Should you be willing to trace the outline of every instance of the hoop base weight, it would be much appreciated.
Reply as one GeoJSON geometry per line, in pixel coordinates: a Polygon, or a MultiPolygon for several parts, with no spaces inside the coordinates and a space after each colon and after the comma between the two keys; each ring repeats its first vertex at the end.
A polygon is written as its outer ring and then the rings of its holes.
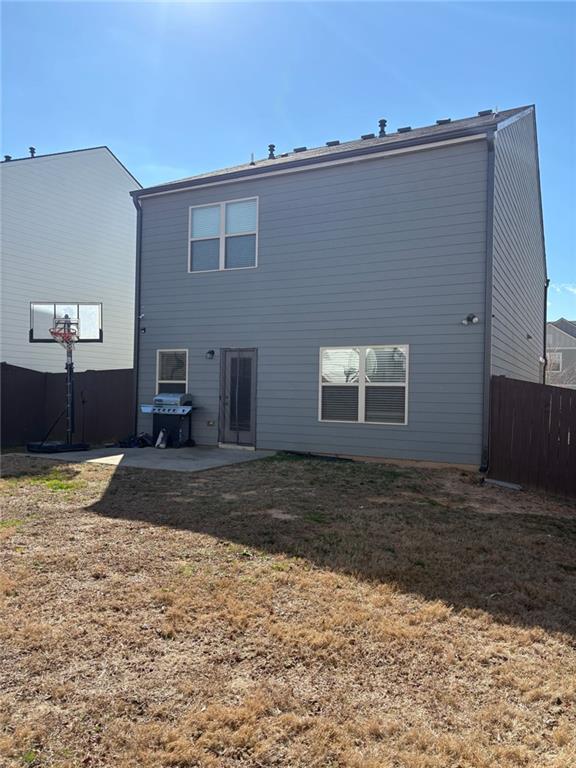
{"type": "Polygon", "coordinates": [[[29,442],[26,447],[28,452],[33,453],[55,453],[77,451],[84,451],[89,450],[90,446],[89,444],[81,442],[75,443],[67,443],[63,441],[49,441],[44,443],[38,442],[29,442]]]}

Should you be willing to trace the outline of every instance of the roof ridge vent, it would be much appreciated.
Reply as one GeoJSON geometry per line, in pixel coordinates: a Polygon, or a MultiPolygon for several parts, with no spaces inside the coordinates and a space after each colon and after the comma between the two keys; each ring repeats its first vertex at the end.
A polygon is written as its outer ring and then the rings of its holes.
{"type": "Polygon", "coordinates": [[[451,118],[446,118],[444,119],[438,119],[436,122],[437,125],[443,125],[451,123],[451,118]]]}
{"type": "Polygon", "coordinates": [[[307,147],[305,146],[301,146],[303,147],[298,147],[294,148],[293,152],[302,152],[307,151],[307,147]]]}
{"type": "Polygon", "coordinates": [[[412,130],[411,126],[407,126],[399,128],[397,130],[398,133],[406,133],[411,131],[412,130]]]}
{"type": "Polygon", "coordinates": [[[326,146],[329,147],[337,146],[341,143],[340,142],[339,140],[332,140],[334,141],[330,141],[326,142],[326,146]]]}
{"type": "Polygon", "coordinates": [[[483,110],[478,112],[477,114],[482,117],[485,116],[491,115],[493,114],[493,110],[491,109],[487,109],[489,110],[483,110]]]}
{"type": "Polygon", "coordinates": [[[365,134],[361,136],[362,141],[363,140],[366,140],[376,138],[375,134],[373,133],[369,133],[371,134],[365,134]]]}

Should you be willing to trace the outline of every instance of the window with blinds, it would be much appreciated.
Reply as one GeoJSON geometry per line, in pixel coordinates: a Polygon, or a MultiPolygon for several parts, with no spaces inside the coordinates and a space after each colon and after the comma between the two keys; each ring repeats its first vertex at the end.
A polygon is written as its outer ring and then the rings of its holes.
{"type": "Polygon", "coordinates": [[[189,272],[201,272],[234,269],[252,268],[257,266],[257,232],[258,198],[250,198],[190,208],[189,231],[189,272]]]}
{"type": "Polygon", "coordinates": [[[158,350],[157,355],[157,381],[156,392],[160,393],[164,392],[187,393],[187,350],[158,350]]]}
{"type": "Polygon", "coordinates": [[[322,348],[320,352],[320,421],[332,421],[405,425],[407,421],[408,345],[385,345],[387,346],[322,348]]]}

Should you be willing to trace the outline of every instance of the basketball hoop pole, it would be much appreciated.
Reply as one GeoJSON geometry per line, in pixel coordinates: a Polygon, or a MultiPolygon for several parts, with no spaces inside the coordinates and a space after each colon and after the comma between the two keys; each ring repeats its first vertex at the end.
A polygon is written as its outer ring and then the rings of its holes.
{"type": "Polygon", "coordinates": [[[54,328],[49,330],[54,339],[62,345],[66,350],[66,362],[65,366],[66,376],[66,445],[72,445],[73,437],[75,430],[74,395],[74,375],[73,352],[74,345],[77,340],[77,321],[71,319],[66,313],[63,318],[58,320],[54,328]]]}
{"type": "MultiPolygon", "coordinates": [[[[74,382],[73,378],[74,370],[73,358],[72,353],[73,343],[70,342],[66,344],[66,363],[65,367],[66,371],[66,443],[71,446],[73,436],[75,429],[74,398],[74,382]]],[[[69,331],[70,325],[69,320],[67,324],[69,331]]]]}
{"type": "Polygon", "coordinates": [[[66,349],[66,400],[64,409],[47,434],[41,442],[32,442],[27,444],[28,451],[38,453],[55,453],[65,451],[88,450],[90,446],[86,443],[73,443],[73,437],[75,430],[75,413],[73,348],[78,339],[78,333],[79,325],[78,318],[71,318],[67,313],[63,317],[55,318],[54,327],[49,329],[52,338],[66,349]],[[48,441],[48,437],[64,414],[66,414],[66,441],[48,441]]]}

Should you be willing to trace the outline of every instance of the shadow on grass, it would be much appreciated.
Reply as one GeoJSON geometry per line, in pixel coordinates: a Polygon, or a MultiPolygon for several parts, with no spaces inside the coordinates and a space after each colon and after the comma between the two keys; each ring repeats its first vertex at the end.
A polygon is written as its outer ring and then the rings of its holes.
{"type": "Polygon", "coordinates": [[[456,610],[485,610],[499,621],[576,635],[576,505],[547,502],[539,496],[479,487],[477,477],[463,473],[400,469],[378,464],[337,463],[281,456],[237,466],[196,474],[123,469],[115,473],[104,496],[91,509],[100,515],[171,527],[210,535],[250,548],[301,558],[318,567],[350,574],[362,579],[393,583],[400,589],[452,605],[456,610]]]}

